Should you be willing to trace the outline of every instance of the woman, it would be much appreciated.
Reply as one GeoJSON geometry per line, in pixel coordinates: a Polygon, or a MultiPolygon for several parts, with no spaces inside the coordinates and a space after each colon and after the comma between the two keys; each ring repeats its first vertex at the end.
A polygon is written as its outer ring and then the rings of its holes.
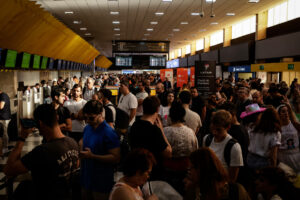
{"type": "Polygon", "coordinates": [[[281,104],[277,109],[280,117],[282,133],[281,138],[281,144],[279,148],[278,157],[279,161],[284,163],[293,168],[296,172],[300,172],[300,162],[299,141],[300,123],[298,122],[297,121],[295,116],[289,104],[281,104]]]}
{"type": "Polygon", "coordinates": [[[156,164],[156,161],[152,153],[145,149],[135,149],[128,154],[124,162],[123,169],[124,176],[115,184],[112,190],[110,195],[109,200],[158,200],[155,194],[143,194],[143,193],[140,187],[146,183],[152,170],[152,166],[156,164]]]}
{"type": "Polygon", "coordinates": [[[243,187],[239,184],[233,184],[229,183],[228,173],[224,168],[221,162],[212,150],[208,148],[201,148],[193,152],[190,156],[190,170],[186,179],[185,180],[187,192],[185,199],[188,200],[210,200],[233,199],[246,200],[250,199],[249,196],[243,187]]]}
{"type": "Polygon", "coordinates": [[[172,92],[168,92],[167,95],[167,106],[162,106],[161,104],[159,114],[162,120],[163,126],[165,127],[169,125],[168,119],[169,113],[169,111],[173,102],[174,102],[174,93],[172,92]]]}
{"type": "Polygon", "coordinates": [[[249,136],[250,138],[250,143],[248,148],[249,152],[248,151],[247,161],[248,167],[255,170],[261,168],[269,166],[276,166],[277,158],[277,150],[280,145],[281,137],[281,131],[280,120],[278,115],[275,109],[272,107],[266,109],[258,119],[258,123],[255,125],[254,129],[250,130],[249,136]]]}

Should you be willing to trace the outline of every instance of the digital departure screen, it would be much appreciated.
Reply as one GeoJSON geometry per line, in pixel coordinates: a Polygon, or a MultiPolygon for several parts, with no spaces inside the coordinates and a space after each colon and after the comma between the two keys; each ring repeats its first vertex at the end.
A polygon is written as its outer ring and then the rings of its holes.
{"type": "Polygon", "coordinates": [[[42,60],[41,69],[46,69],[47,67],[48,58],[47,57],[43,57],[42,60]]]}
{"type": "Polygon", "coordinates": [[[34,55],[33,62],[33,69],[40,69],[40,64],[41,56],[37,55],[34,55]]]}
{"type": "Polygon", "coordinates": [[[150,66],[166,66],[166,57],[162,56],[150,56],[150,66]]]}
{"type": "Polygon", "coordinates": [[[48,69],[51,70],[54,68],[54,59],[50,58],[49,59],[48,69]]]}
{"type": "Polygon", "coordinates": [[[132,57],[117,56],[116,57],[116,64],[114,65],[119,66],[132,66],[132,57]]]}
{"type": "Polygon", "coordinates": [[[21,68],[25,69],[29,69],[30,65],[31,54],[25,53],[23,53],[22,61],[21,64],[21,68]]]}
{"type": "Polygon", "coordinates": [[[5,67],[8,68],[15,68],[16,64],[17,55],[17,51],[9,50],[7,50],[6,58],[5,63],[5,67]]]}

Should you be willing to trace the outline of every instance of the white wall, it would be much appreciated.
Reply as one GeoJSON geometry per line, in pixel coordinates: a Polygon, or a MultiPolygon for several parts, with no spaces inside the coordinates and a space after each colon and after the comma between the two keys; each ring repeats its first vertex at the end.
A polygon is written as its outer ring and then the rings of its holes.
{"type": "Polygon", "coordinates": [[[40,72],[38,71],[17,71],[17,81],[19,82],[23,81],[25,86],[28,86],[26,85],[32,86],[36,84],[36,83],[40,83],[40,72]]]}

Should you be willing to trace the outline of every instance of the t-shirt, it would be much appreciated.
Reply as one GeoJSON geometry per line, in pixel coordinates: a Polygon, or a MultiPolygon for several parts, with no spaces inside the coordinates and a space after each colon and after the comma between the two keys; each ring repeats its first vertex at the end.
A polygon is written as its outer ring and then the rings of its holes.
{"type": "Polygon", "coordinates": [[[165,107],[161,105],[160,106],[159,115],[160,115],[162,119],[162,123],[164,127],[168,126],[170,124],[169,113],[170,107],[166,106],[165,107]]]}
{"type": "MultiPolygon", "coordinates": [[[[67,109],[68,108],[71,114],[73,113],[76,114],[83,108],[86,103],[86,100],[82,99],[79,101],[78,102],[72,99],[70,100],[65,102],[64,105],[67,109]]],[[[86,124],[85,123],[83,120],[72,120],[72,132],[83,132],[83,130],[86,124]]]]}
{"type": "Polygon", "coordinates": [[[195,134],[194,134],[193,130],[186,126],[176,127],[170,126],[164,128],[164,132],[172,148],[172,156],[175,157],[184,157],[189,156],[191,152],[195,151],[198,147],[198,141],[195,134]]]}
{"type": "Polygon", "coordinates": [[[280,149],[294,149],[299,147],[299,141],[298,132],[297,130],[291,122],[289,124],[281,127],[282,132],[281,135],[281,144],[279,148],[280,149]]]}
{"type": "MultiPolygon", "coordinates": [[[[130,110],[133,109],[137,109],[138,105],[138,102],[136,97],[131,93],[130,93],[125,96],[122,94],[119,101],[118,108],[122,109],[124,111],[130,116],[130,110]]],[[[131,126],[134,122],[135,120],[135,116],[130,123],[129,125],[131,126]]]]}
{"type": "Polygon", "coordinates": [[[249,139],[249,135],[246,129],[241,125],[231,125],[230,130],[229,128],[228,132],[233,138],[237,140],[240,145],[242,150],[244,162],[246,159],[246,158],[248,151],[249,139]]]}
{"type": "Polygon", "coordinates": [[[196,96],[198,97],[192,98],[192,101],[191,110],[195,112],[201,117],[203,107],[205,107],[205,103],[203,99],[200,95],[196,96]]]}
{"type": "Polygon", "coordinates": [[[186,113],[184,117],[185,122],[183,123],[194,131],[195,134],[196,132],[198,127],[199,129],[202,125],[202,123],[200,117],[197,113],[193,111],[188,108],[185,109],[186,113]]]}
{"type": "Polygon", "coordinates": [[[279,132],[265,134],[263,133],[256,133],[252,130],[250,130],[249,137],[250,141],[248,149],[250,153],[256,154],[258,155],[266,158],[269,157],[271,148],[272,148],[275,146],[279,146],[281,143],[281,133],[279,132]]]}
{"type": "MultiPolygon", "coordinates": [[[[102,162],[95,159],[82,159],[81,164],[81,185],[86,189],[91,190],[97,192],[105,193],[109,193],[113,186],[113,181],[114,165],[102,163],[102,162]]],[[[109,150],[120,147],[119,139],[115,131],[104,121],[95,130],[92,126],[88,125],[84,128],[83,145],[84,150],[86,147],[90,148],[92,153],[98,155],[107,155],[109,150]]]]}
{"type": "Polygon", "coordinates": [[[43,144],[36,147],[30,152],[20,159],[21,161],[28,170],[31,171],[32,178],[37,195],[38,199],[60,199],[57,197],[64,197],[70,195],[69,192],[70,187],[69,180],[72,174],[78,170],[79,154],[79,147],[77,143],[71,138],[67,137],[62,137],[64,138],[55,139],[43,144]]]}
{"type": "MultiPolygon", "coordinates": [[[[137,100],[144,99],[147,97],[148,97],[148,93],[145,91],[144,92],[140,92],[136,94],[136,96],[137,100]]],[[[142,105],[138,106],[136,114],[136,116],[142,116],[143,114],[143,105],[141,104],[142,105]]]]}
{"type": "MultiPolygon", "coordinates": [[[[59,125],[67,122],[66,121],[66,120],[71,118],[70,111],[69,112],[68,108],[61,106],[59,106],[57,110],[56,111],[56,112],[58,116],[58,121],[59,125]]],[[[63,131],[61,132],[65,133],[67,132],[63,131]]]]}
{"type": "Polygon", "coordinates": [[[131,148],[144,148],[148,150],[153,153],[155,157],[158,161],[161,160],[161,153],[166,149],[167,145],[167,144],[164,139],[161,131],[157,126],[152,124],[148,121],[143,120],[139,120],[134,123],[130,130],[128,137],[131,148]]]}
{"type": "MultiPolygon", "coordinates": [[[[225,147],[227,143],[232,137],[228,133],[226,137],[222,142],[215,142],[215,138],[214,137],[209,147],[210,148],[214,151],[216,155],[220,160],[224,167],[224,168],[228,169],[229,167],[226,162],[224,157],[224,153],[225,147]]],[[[230,167],[237,167],[242,166],[244,165],[243,160],[242,151],[240,146],[239,143],[235,143],[232,147],[231,149],[230,160],[230,167]]],[[[203,142],[203,146],[205,146],[205,142],[207,138],[208,134],[206,137],[205,135],[203,142]]]]}
{"type": "Polygon", "coordinates": [[[3,109],[0,110],[0,120],[9,120],[11,117],[10,103],[10,99],[7,94],[2,92],[0,95],[0,102],[5,102],[5,104],[3,108],[3,109]]]}
{"type": "Polygon", "coordinates": [[[87,101],[91,100],[93,96],[95,93],[95,89],[94,86],[91,90],[87,88],[84,88],[83,93],[83,99],[87,101]]]}

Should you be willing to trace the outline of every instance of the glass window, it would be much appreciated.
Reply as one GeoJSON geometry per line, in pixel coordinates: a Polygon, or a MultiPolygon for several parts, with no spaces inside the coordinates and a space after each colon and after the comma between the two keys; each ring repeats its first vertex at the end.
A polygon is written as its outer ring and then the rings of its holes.
{"type": "Polygon", "coordinates": [[[191,52],[191,45],[186,45],[186,50],[185,54],[190,54],[191,52]]]}
{"type": "Polygon", "coordinates": [[[256,29],[256,16],[254,16],[242,21],[241,21],[238,23],[233,25],[232,28],[232,39],[233,39],[252,33],[254,33],[256,29]]]}
{"type": "Polygon", "coordinates": [[[181,57],[182,55],[182,50],[180,49],[178,49],[178,57],[181,57]]]}
{"type": "Polygon", "coordinates": [[[174,59],[175,57],[175,56],[174,52],[171,52],[170,57],[170,59],[174,59]]]}
{"type": "Polygon", "coordinates": [[[201,40],[197,40],[196,43],[196,51],[199,51],[204,49],[204,39],[199,39],[201,40]]]}
{"type": "Polygon", "coordinates": [[[218,44],[223,43],[223,30],[222,30],[220,31],[219,31],[215,33],[210,36],[210,46],[213,46],[218,44]]]}
{"type": "Polygon", "coordinates": [[[299,3],[293,3],[293,0],[289,0],[287,3],[287,1],[274,7],[270,9],[269,8],[268,15],[268,27],[270,27],[287,21],[288,19],[288,12],[291,19],[296,16],[293,14],[293,10],[291,14],[289,10],[288,11],[288,7],[290,7],[291,10],[292,8],[290,6],[293,5],[294,6],[299,3]],[[289,4],[289,6],[287,5],[289,4]]]}
{"type": "Polygon", "coordinates": [[[300,11],[299,13],[300,5],[300,1],[298,0],[289,0],[288,3],[288,9],[287,7],[288,15],[288,20],[293,20],[291,19],[299,18],[300,16],[300,11]]]}

